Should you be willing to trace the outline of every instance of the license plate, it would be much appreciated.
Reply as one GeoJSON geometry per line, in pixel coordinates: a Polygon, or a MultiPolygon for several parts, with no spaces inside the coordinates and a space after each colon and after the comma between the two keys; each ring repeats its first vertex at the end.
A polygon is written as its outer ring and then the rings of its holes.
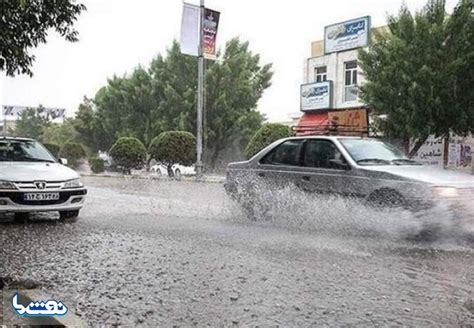
{"type": "Polygon", "coordinates": [[[59,193],[26,193],[24,196],[24,200],[29,201],[40,201],[55,200],[59,200],[59,193]]]}

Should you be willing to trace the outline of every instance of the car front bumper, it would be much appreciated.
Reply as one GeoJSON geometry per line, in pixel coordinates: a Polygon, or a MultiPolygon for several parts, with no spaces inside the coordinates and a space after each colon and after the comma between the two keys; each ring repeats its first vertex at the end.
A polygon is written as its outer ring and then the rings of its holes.
{"type": "Polygon", "coordinates": [[[14,212],[12,213],[21,212],[36,212],[59,211],[72,211],[81,209],[84,203],[87,192],[87,189],[81,188],[82,189],[56,190],[52,190],[47,192],[59,192],[60,195],[59,200],[37,201],[28,201],[24,200],[24,194],[28,192],[20,191],[0,191],[0,213],[14,212]]]}

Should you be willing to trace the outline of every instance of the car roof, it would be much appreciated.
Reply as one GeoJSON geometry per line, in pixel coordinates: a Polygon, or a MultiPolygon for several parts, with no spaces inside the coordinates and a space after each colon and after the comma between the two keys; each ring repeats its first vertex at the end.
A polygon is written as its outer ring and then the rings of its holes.
{"type": "Polygon", "coordinates": [[[330,135],[332,136],[326,135],[308,135],[306,136],[298,136],[286,138],[286,139],[290,140],[297,139],[327,139],[331,140],[340,139],[356,139],[373,140],[377,140],[377,139],[369,137],[359,136],[346,136],[330,135]]]}
{"type": "Polygon", "coordinates": [[[15,137],[1,136],[0,139],[0,141],[4,140],[19,141],[35,141],[34,139],[21,137],[15,137]]]}

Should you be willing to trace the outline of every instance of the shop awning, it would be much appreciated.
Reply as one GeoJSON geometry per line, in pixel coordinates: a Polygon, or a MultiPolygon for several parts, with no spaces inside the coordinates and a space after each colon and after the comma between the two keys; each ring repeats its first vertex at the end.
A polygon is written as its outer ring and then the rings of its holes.
{"type": "Polygon", "coordinates": [[[300,136],[305,135],[310,135],[315,133],[315,130],[319,130],[324,129],[329,126],[329,121],[328,112],[322,113],[304,113],[301,117],[298,123],[294,128],[296,135],[300,136]]]}

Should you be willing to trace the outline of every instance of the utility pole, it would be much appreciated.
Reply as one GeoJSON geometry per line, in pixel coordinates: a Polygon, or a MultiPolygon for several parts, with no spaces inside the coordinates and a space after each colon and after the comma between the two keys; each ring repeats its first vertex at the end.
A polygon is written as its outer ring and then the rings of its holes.
{"type": "Polygon", "coordinates": [[[204,98],[204,63],[203,40],[203,26],[205,15],[205,7],[204,0],[200,0],[200,9],[199,32],[198,59],[198,73],[197,106],[197,139],[196,148],[197,152],[196,171],[196,179],[201,182],[203,178],[203,164],[202,160],[203,146],[203,120],[204,98]]]}

